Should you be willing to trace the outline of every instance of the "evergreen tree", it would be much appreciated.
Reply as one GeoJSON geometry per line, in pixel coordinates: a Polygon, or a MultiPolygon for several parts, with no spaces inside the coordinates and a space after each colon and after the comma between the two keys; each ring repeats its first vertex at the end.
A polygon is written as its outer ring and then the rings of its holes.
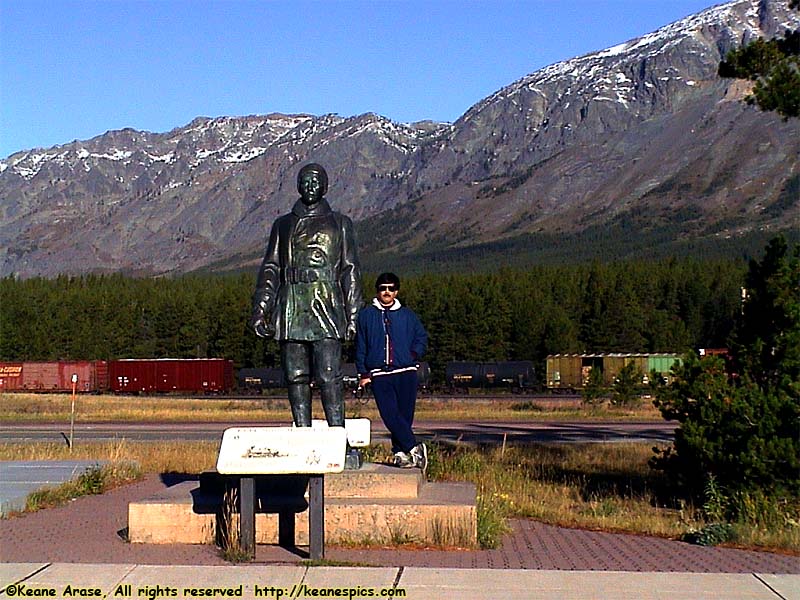
{"type": "Polygon", "coordinates": [[[762,389],[781,390],[800,398],[800,245],[796,246],[792,255],[783,236],[770,240],[762,262],[752,261],[746,281],[746,297],[742,307],[742,317],[734,332],[731,344],[737,372],[751,379],[762,389]]]}
{"type": "Polygon", "coordinates": [[[612,386],[611,404],[618,406],[630,406],[639,403],[641,398],[642,384],[642,379],[643,375],[634,362],[629,362],[620,370],[616,377],[612,386]]]}
{"type": "Polygon", "coordinates": [[[790,255],[784,238],[776,238],[770,242],[761,261],[752,261],[747,278],[748,294],[732,339],[734,375],[728,375],[723,360],[713,357],[699,359],[690,353],[685,357],[683,365],[674,370],[675,379],[672,384],[657,391],[656,404],[665,418],[678,421],[680,425],[671,448],[659,451],[652,464],[668,473],[690,495],[700,496],[709,478],[713,477],[733,496],[743,493],[796,494],[800,491],[800,326],[800,245],[790,255]]]}
{"type": "Polygon", "coordinates": [[[773,111],[786,117],[800,117],[800,61],[796,56],[782,61],[769,71],[768,76],[758,80],[754,86],[753,93],[756,102],[762,110],[773,111]]]}
{"type": "MultiPolygon", "coordinates": [[[[743,47],[731,51],[720,64],[718,72],[721,77],[749,79],[756,82],[751,96],[746,99],[749,103],[757,103],[762,110],[775,111],[786,118],[800,116],[800,30],[786,32],[785,37],[768,40],[758,39],[743,47]]],[[[800,11],[800,3],[791,1],[789,7],[800,11]]]]}
{"type": "Polygon", "coordinates": [[[585,404],[594,405],[599,404],[604,397],[607,391],[604,386],[602,369],[596,367],[592,367],[589,372],[587,382],[582,391],[582,399],[585,404]]]}

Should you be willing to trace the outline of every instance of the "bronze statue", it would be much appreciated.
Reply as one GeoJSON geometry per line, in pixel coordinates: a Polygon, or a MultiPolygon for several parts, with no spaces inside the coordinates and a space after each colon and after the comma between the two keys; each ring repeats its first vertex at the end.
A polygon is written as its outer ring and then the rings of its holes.
{"type": "Polygon", "coordinates": [[[311,376],[319,385],[325,415],[329,426],[344,426],[344,403],[341,369],[341,341],[354,338],[357,315],[363,303],[358,258],[352,223],[348,217],[333,211],[324,197],[328,187],[328,178],[323,166],[312,163],[303,167],[298,174],[297,186],[300,197],[289,214],[279,217],[273,224],[266,250],[259,272],[253,300],[252,328],[259,337],[274,337],[280,344],[280,351],[294,423],[299,427],[311,426],[311,376]]]}

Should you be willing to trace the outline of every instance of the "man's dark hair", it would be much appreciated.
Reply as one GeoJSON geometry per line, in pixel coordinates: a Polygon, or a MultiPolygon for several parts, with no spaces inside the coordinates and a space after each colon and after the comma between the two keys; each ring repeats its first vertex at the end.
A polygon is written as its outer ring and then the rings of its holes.
{"type": "Polygon", "coordinates": [[[395,285],[396,289],[400,290],[400,280],[398,276],[393,273],[389,272],[385,272],[380,274],[376,280],[375,286],[377,290],[379,285],[391,284],[395,285]]]}
{"type": "Polygon", "coordinates": [[[298,192],[302,193],[300,189],[300,182],[302,177],[306,172],[313,171],[319,175],[322,186],[322,193],[323,197],[327,193],[328,187],[328,177],[324,168],[320,165],[316,163],[309,163],[301,168],[298,174],[297,178],[298,192]]]}

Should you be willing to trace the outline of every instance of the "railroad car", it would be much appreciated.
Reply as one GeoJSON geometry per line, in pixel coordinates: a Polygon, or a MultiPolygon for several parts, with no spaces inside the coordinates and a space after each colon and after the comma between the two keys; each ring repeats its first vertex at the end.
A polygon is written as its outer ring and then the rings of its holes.
{"type": "Polygon", "coordinates": [[[663,378],[668,380],[670,376],[670,371],[673,365],[681,362],[680,354],[660,353],[656,354],[638,353],[599,353],[597,354],[563,354],[551,355],[546,358],[546,387],[551,390],[565,390],[574,391],[579,390],[586,386],[592,369],[599,369],[603,376],[602,380],[604,386],[611,386],[622,368],[633,363],[642,376],[642,383],[647,385],[651,373],[655,371],[663,378]]]}
{"type": "MultiPolygon", "coordinates": [[[[252,393],[259,394],[266,391],[287,387],[282,367],[262,367],[260,368],[239,368],[237,380],[239,391],[243,393],[252,393]]],[[[354,391],[358,388],[359,377],[354,363],[342,363],[341,367],[344,389],[354,391]]],[[[418,371],[419,387],[423,390],[427,388],[430,377],[430,370],[427,362],[420,362],[418,371]]]]}
{"type": "Polygon", "coordinates": [[[96,393],[108,390],[108,372],[107,361],[90,361],[0,362],[0,392],[19,391],[50,392],[71,392],[73,388],[72,377],[77,376],[76,391],[84,393],[96,393]]]}
{"type": "Polygon", "coordinates": [[[108,363],[110,389],[117,393],[170,393],[174,392],[197,393],[227,393],[233,389],[233,364],[230,360],[211,358],[209,359],[129,359],[113,360],[108,363]]]}
{"type": "Polygon", "coordinates": [[[256,368],[245,368],[239,369],[237,375],[238,391],[247,394],[259,394],[266,390],[282,388],[286,388],[285,378],[282,368],[264,367],[258,367],[256,368]]]}
{"type": "Polygon", "coordinates": [[[470,388],[492,388],[505,387],[517,392],[535,387],[535,373],[533,363],[529,361],[477,362],[454,361],[446,363],[445,370],[445,381],[451,391],[470,388]]]}

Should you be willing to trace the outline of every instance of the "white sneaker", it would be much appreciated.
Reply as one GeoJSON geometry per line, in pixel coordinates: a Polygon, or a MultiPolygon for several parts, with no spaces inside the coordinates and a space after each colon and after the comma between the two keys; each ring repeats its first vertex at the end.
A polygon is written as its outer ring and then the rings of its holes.
{"type": "Polygon", "coordinates": [[[416,466],[415,458],[409,453],[399,451],[394,454],[394,466],[402,468],[412,468],[416,466]]]}
{"type": "Polygon", "coordinates": [[[428,454],[426,445],[423,443],[419,443],[411,449],[410,454],[413,460],[414,466],[419,467],[425,475],[428,465],[428,454]]]}

